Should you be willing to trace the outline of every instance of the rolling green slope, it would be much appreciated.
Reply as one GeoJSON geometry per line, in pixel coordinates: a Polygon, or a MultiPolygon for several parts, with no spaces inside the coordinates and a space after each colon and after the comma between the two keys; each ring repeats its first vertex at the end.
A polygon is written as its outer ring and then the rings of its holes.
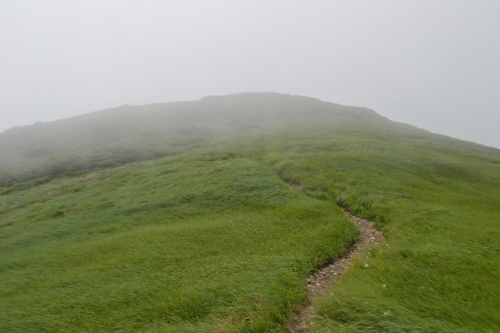
{"type": "Polygon", "coordinates": [[[245,93],[220,97],[207,97],[199,101],[154,104],[143,106],[124,106],[48,123],[38,123],[31,126],[17,127],[0,134],[0,188],[14,185],[23,188],[42,183],[60,175],[78,175],[96,169],[118,166],[126,163],[174,155],[195,149],[215,138],[234,133],[256,129],[270,129],[284,126],[288,122],[306,117],[312,119],[333,118],[367,118],[382,121],[387,120],[371,110],[328,103],[311,98],[270,93],[245,93]]]}
{"type": "Polygon", "coordinates": [[[312,199],[294,192],[265,166],[243,157],[228,158],[218,153],[202,152],[187,156],[166,158],[152,163],[145,162],[67,180],[59,180],[34,188],[2,197],[0,249],[2,255],[0,261],[0,332],[83,332],[150,331],[156,328],[166,331],[178,332],[202,325],[209,331],[220,325],[246,330],[267,330],[284,326],[290,313],[304,297],[303,280],[311,269],[336,258],[356,238],[356,229],[332,203],[312,199]]]}
{"type": "Polygon", "coordinates": [[[273,94],[238,94],[187,102],[138,107],[123,107],[67,120],[11,130],[0,135],[4,186],[0,201],[0,331],[13,332],[213,332],[285,332],[292,314],[304,304],[307,290],[305,280],[310,271],[338,257],[356,240],[357,230],[336,206],[346,207],[354,214],[377,222],[388,243],[361,259],[326,296],[314,305],[318,315],[312,332],[500,332],[500,271],[497,264],[500,259],[500,150],[442,136],[388,120],[367,109],[346,107],[302,97],[273,94]],[[290,190],[285,182],[302,185],[302,193],[290,190]],[[27,149],[37,143],[50,147],[49,151],[27,149]],[[58,172],[46,173],[55,164],[62,163],[58,172]],[[102,124],[101,134],[92,131],[102,124]]]}
{"type": "Polygon", "coordinates": [[[372,251],[367,258],[360,258],[354,268],[346,274],[338,285],[315,306],[320,318],[314,332],[500,332],[500,270],[497,263],[500,258],[500,166],[496,161],[479,154],[475,155],[466,149],[467,145],[449,144],[445,141],[426,140],[422,141],[395,140],[389,137],[381,138],[374,132],[372,138],[355,136],[332,136],[329,131],[317,131],[313,134],[309,131],[276,134],[268,139],[263,160],[283,178],[300,183],[309,196],[339,204],[358,216],[378,221],[378,228],[384,231],[388,243],[379,250],[372,251]]]}

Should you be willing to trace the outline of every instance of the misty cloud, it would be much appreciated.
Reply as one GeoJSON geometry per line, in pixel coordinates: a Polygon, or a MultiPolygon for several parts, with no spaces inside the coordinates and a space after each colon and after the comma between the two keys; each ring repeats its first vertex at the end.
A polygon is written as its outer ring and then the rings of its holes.
{"type": "Polygon", "coordinates": [[[1,2],[0,7],[0,72],[0,131],[15,126],[49,121],[125,104],[135,105],[180,100],[196,100],[208,95],[218,95],[249,91],[268,91],[309,96],[342,104],[368,107],[393,120],[404,122],[436,132],[500,148],[500,61],[500,1],[419,1],[412,2],[390,1],[254,1],[250,2],[230,1],[99,1],[73,2],[50,0],[46,1],[1,2]]]}

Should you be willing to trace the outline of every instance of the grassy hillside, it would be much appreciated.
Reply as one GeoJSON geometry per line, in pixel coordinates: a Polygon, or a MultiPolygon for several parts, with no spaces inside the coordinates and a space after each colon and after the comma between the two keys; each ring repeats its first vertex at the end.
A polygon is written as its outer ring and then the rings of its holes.
{"type": "Polygon", "coordinates": [[[286,135],[279,133],[270,138],[263,160],[284,178],[300,182],[309,196],[340,204],[358,216],[378,221],[378,227],[384,231],[388,244],[379,251],[373,251],[368,258],[363,258],[316,307],[321,319],[315,329],[319,332],[477,332],[500,331],[500,270],[497,263],[500,258],[500,165],[480,155],[472,155],[463,145],[461,149],[444,141],[428,141],[398,140],[376,137],[333,136],[327,132],[303,131],[302,135],[296,132],[286,135]]]}
{"type": "Polygon", "coordinates": [[[303,280],[311,269],[336,258],[356,237],[356,230],[332,203],[311,199],[294,192],[266,167],[246,158],[232,158],[216,153],[202,152],[186,156],[166,158],[155,162],[130,165],[77,178],[56,181],[25,191],[2,197],[0,280],[0,331],[11,332],[103,332],[153,330],[179,332],[203,321],[209,327],[221,325],[268,331],[285,323],[289,314],[303,298],[303,280]]]}
{"type": "Polygon", "coordinates": [[[326,117],[349,118],[369,118],[381,121],[386,120],[373,111],[363,108],[347,107],[310,98],[269,93],[245,93],[221,97],[207,97],[199,101],[155,104],[143,106],[124,106],[48,123],[38,123],[32,126],[17,127],[0,134],[0,189],[16,185],[11,191],[43,183],[60,175],[76,176],[92,170],[113,167],[132,162],[179,154],[199,147],[212,139],[234,133],[247,131],[253,129],[270,129],[280,127],[290,121],[304,118],[319,119],[326,117]]]}
{"type": "Polygon", "coordinates": [[[328,294],[315,305],[318,316],[313,332],[500,332],[500,270],[496,264],[500,259],[500,151],[434,134],[388,120],[367,109],[345,107],[308,98],[271,94],[243,94],[208,98],[201,101],[116,109],[43,125],[53,128],[44,135],[36,134],[33,126],[1,134],[0,147],[9,157],[1,161],[11,176],[18,162],[30,165],[16,174],[24,180],[45,161],[77,157],[84,161],[107,143],[135,149],[143,145],[162,153],[129,158],[134,161],[161,156],[154,160],[130,163],[112,168],[88,166],[83,175],[70,177],[67,169],[58,178],[41,185],[13,183],[0,194],[0,332],[190,332],[194,331],[249,332],[285,331],[292,314],[306,300],[306,278],[310,271],[338,257],[357,238],[357,231],[337,206],[347,207],[353,214],[376,221],[388,240],[386,246],[359,261],[328,294]],[[49,132],[68,138],[52,151],[35,156],[25,155],[28,140],[48,142],[49,132]],[[148,126],[172,124],[169,134],[144,139],[148,126]],[[96,139],[89,130],[106,121],[122,123],[96,139]],[[73,138],[68,127],[88,124],[95,122],[73,138]],[[285,182],[301,184],[302,193],[290,190],[285,182]],[[183,125],[197,130],[179,132],[183,125]],[[157,120],[170,117],[170,123],[157,120]]]}

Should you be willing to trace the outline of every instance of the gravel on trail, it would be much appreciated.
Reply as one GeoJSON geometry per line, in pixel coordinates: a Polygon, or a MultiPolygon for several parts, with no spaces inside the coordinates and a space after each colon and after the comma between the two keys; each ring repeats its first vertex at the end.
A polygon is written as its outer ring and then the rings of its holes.
{"type": "MultiPolygon", "coordinates": [[[[355,258],[363,257],[369,248],[374,247],[386,241],[382,232],[377,230],[374,222],[365,220],[352,215],[345,209],[341,208],[350,220],[358,226],[360,230],[360,236],[358,242],[352,245],[345,255],[341,257],[334,262],[326,265],[319,270],[310,275],[306,282],[308,285],[308,305],[304,306],[294,317],[291,323],[290,328],[291,332],[305,332],[310,329],[314,315],[314,310],[311,304],[319,297],[325,294],[331,290],[334,283],[341,278],[345,271],[350,268],[355,258]]],[[[301,191],[301,187],[294,184],[288,184],[292,190],[301,191]]]]}

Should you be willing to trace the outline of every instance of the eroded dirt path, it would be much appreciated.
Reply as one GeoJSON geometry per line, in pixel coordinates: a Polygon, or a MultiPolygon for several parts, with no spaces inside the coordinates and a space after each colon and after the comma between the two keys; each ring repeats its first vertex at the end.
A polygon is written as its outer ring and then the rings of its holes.
{"type": "MultiPolygon", "coordinates": [[[[365,255],[370,247],[376,246],[385,241],[383,234],[374,227],[374,223],[354,216],[344,209],[341,208],[348,218],[360,228],[360,237],[358,242],[352,245],[345,255],[338,259],[334,262],[325,266],[311,275],[307,280],[308,286],[308,291],[309,305],[305,306],[293,319],[290,328],[291,332],[305,332],[310,329],[314,315],[314,310],[312,305],[318,297],[330,291],[333,284],[342,277],[344,271],[352,265],[354,258],[365,255]]],[[[301,191],[301,187],[294,184],[288,184],[293,190],[301,191]]]]}

